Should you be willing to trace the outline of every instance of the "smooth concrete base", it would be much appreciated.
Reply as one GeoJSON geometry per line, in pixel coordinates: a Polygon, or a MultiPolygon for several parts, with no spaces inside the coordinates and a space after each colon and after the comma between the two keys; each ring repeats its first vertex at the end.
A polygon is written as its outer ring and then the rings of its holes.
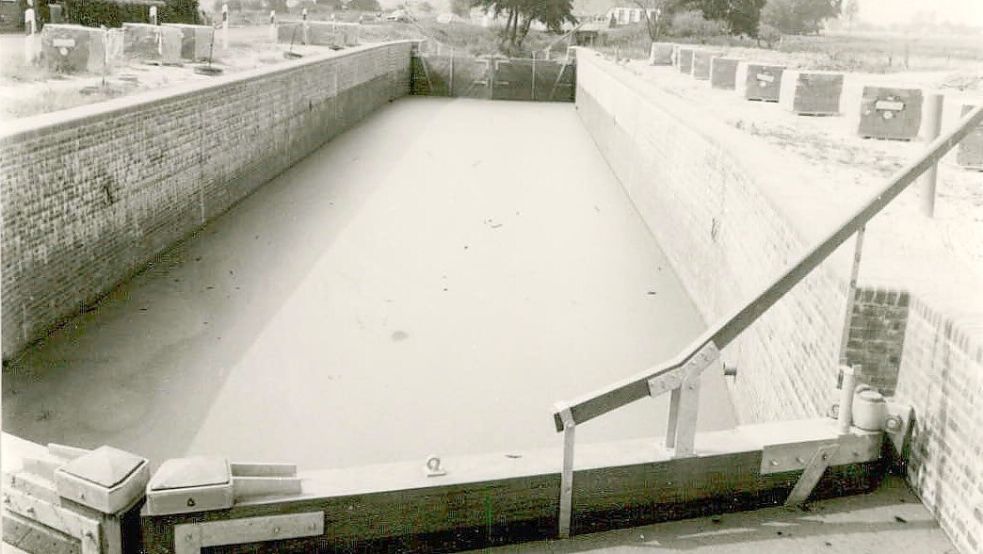
{"type": "MultiPolygon", "coordinates": [[[[86,313],[10,364],[3,381],[3,429],[32,440],[90,447],[107,444],[149,457],[155,466],[168,457],[215,453],[239,461],[285,461],[316,469],[424,458],[430,454],[461,454],[558,445],[551,415],[552,402],[576,396],[642,370],[674,354],[705,328],[682,286],[585,130],[572,106],[409,97],[385,108],[273,180],[86,313]]],[[[577,442],[664,435],[667,400],[643,401],[583,427],[577,442]]],[[[722,429],[734,423],[722,376],[709,374],[704,382],[700,430],[722,429]]]]}

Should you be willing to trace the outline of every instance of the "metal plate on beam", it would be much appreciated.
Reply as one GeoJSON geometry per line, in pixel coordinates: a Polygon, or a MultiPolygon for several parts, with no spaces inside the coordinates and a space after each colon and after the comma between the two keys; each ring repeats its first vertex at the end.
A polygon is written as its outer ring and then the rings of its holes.
{"type": "Polygon", "coordinates": [[[853,434],[825,440],[769,445],[763,446],[760,470],[761,475],[804,470],[817,451],[827,446],[840,445],[827,462],[829,466],[841,465],[873,461],[880,458],[881,446],[883,437],[883,433],[870,433],[868,434],[853,434]]]}
{"type": "Polygon", "coordinates": [[[175,554],[199,554],[202,548],[216,546],[231,545],[319,536],[324,533],[324,511],[295,514],[245,518],[176,525],[174,529],[175,554]]]}
{"type": "Polygon", "coordinates": [[[679,368],[652,378],[648,380],[649,395],[655,397],[680,387],[683,383],[692,379],[698,379],[702,372],[719,358],[719,350],[711,340],[702,347],[679,368]]]}

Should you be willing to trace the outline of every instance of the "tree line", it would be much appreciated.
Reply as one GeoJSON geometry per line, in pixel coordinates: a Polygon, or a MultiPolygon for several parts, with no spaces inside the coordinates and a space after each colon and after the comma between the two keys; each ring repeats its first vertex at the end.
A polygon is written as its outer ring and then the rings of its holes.
{"type": "MultiPolygon", "coordinates": [[[[645,21],[651,40],[658,40],[676,25],[683,35],[691,28],[699,35],[702,24],[708,35],[711,31],[754,38],[764,38],[770,43],[776,34],[803,34],[819,32],[825,19],[838,17],[843,9],[844,0],[625,0],[625,6],[633,5],[643,10],[645,21]]],[[[487,13],[496,17],[504,15],[506,23],[503,32],[503,38],[512,50],[519,48],[534,22],[540,22],[550,31],[559,32],[566,23],[577,24],[571,0],[452,0],[452,11],[464,16],[474,7],[482,8],[487,13]]],[[[855,15],[858,0],[846,0],[848,16],[855,15]]]]}

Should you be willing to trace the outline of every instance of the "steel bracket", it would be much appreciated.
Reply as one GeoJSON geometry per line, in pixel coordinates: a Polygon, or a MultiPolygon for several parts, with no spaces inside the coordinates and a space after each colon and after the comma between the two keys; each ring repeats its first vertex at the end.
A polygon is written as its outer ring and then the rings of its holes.
{"type": "Polygon", "coordinates": [[[828,465],[832,466],[873,461],[880,458],[883,434],[878,432],[865,432],[858,434],[850,434],[824,440],[769,445],[765,445],[762,450],[762,459],[759,471],[762,475],[805,470],[814,454],[822,448],[832,445],[839,445],[838,449],[830,454],[828,465]]]}
{"type": "Polygon", "coordinates": [[[174,531],[175,554],[200,554],[202,548],[217,546],[242,544],[318,536],[324,534],[324,512],[317,512],[256,517],[182,524],[176,525],[174,531]]]}
{"type": "Polygon", "coordinates": [[[837,443],[821,446],[813,455],[786,500],[785,506],[790,507],[804,504],[820,480],[825,471],[829,466],[833,457],[840,447],[837,443]]]}
{"type": "Polygon", "coordinates": [[[885,428],[885,434],[891,443],[895,452],[898,457],[902,457],[907,440],[910,434],[914,416],[914,412],[912,406],[891,401],[887,401],[888,415],[885,428]]]}
{"type": "Polygon", "coordinates": [[[558,522],[558,537],[563,538],[568,538],[571,531],[572,505],[573,469],[576,425],[568,405],[559,403],[554,407],[563,424],[564,441],[563,446],[563,454],[560,489],[560,496],[558,522]]]}
{"type": "Polygon", "coordinates": [[[712,340],[704,345],[680,367],[648,380],[649,395],[655,397],[667,392],[671,392],[668,422],[665,443],[666,447],[675,449],[675,458],[694,456],[694,448],[700,388],[700,377],[703,371],[718,361],[721,354],[712,340]]]}

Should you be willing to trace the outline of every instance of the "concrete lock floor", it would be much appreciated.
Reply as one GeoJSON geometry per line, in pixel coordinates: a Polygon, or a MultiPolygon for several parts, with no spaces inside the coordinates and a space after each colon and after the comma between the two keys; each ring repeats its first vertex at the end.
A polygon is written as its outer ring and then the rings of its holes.
{"type": "MultiPolygon", "coordinates": [[[[149,457],[155,466],[168,457],[217,453],[235,460],[295,462],[304,469],[420,459],[428,455],[510,451],[560,444],[551,416],[552,402],[572,398],[644,369],[678,352],[705,327],[684,289],[569,104],[537,104],[410,97],[389,105],[273,180],[107,297],[93,312],[82,315],[13,362],[3,376],[3,429],[31,440],[91,447],[108,444],[149,457]]],[[[640,402],[583,427],[578,442],[664,435],[666,399],[640,402]]],[[[706,375],[698,427],[709,431],[733,426],[732,408],[721,375],[706,375]]]]}

